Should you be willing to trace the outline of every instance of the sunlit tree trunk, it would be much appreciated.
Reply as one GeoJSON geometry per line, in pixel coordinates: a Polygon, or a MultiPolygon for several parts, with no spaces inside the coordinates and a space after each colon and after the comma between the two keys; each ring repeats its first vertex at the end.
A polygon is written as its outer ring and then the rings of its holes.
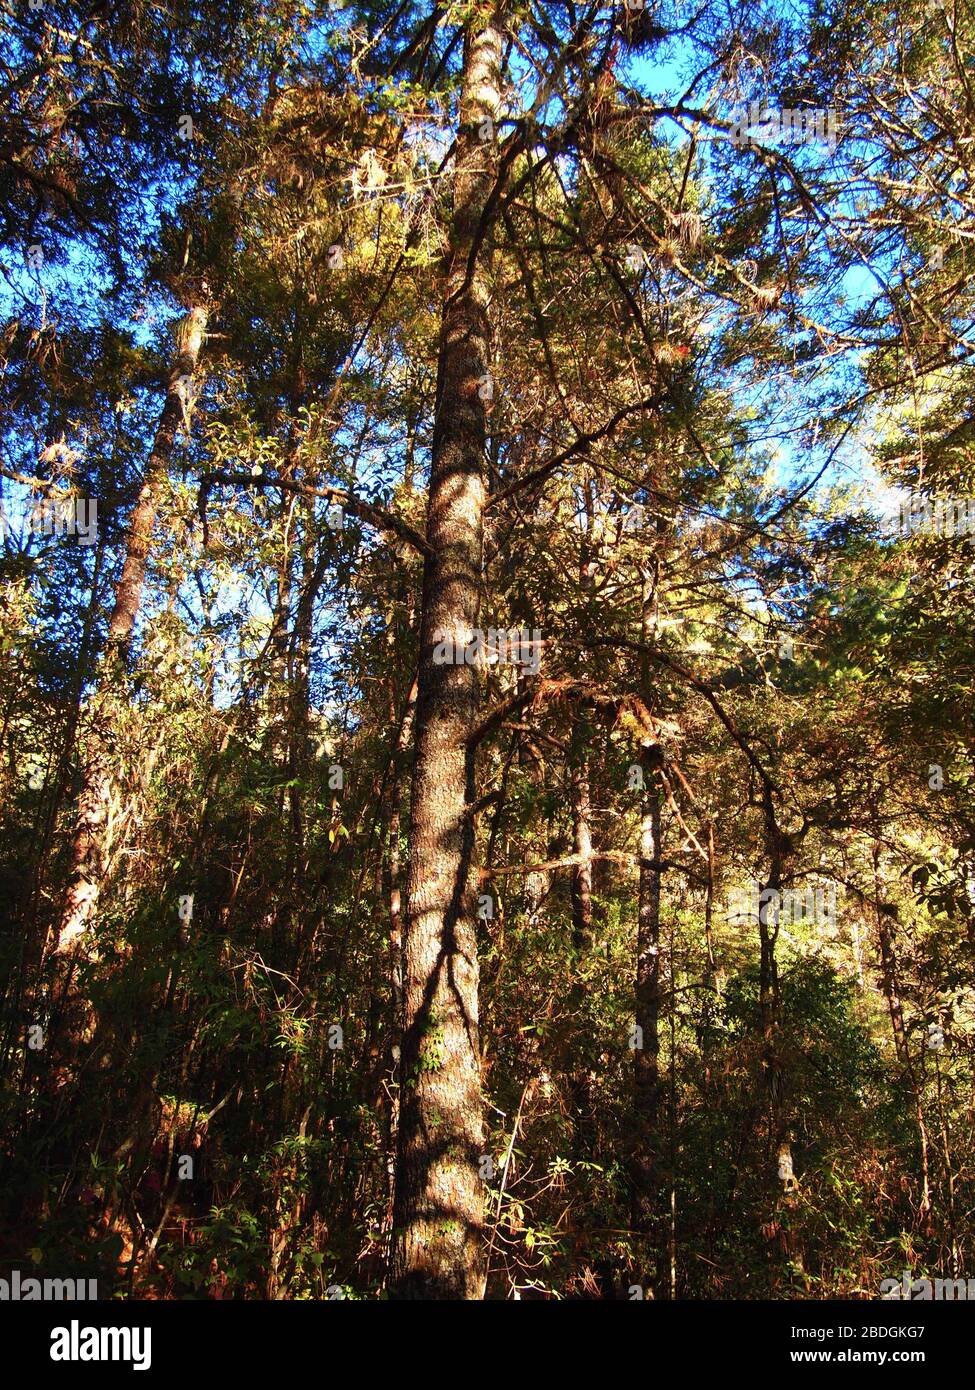
{"type": "Polygon", "coordinates": [[[86,929],[96,909],[105,873],[105,835],[112,780],[112,752],[106,736],[109,720],[105,702],[115,684],[128,651],[142,597],[146,568],[161,486],[165,478],[177,430],[189,417],[190,393],[206,331],[209,312],[205,305],[192,306],[177,329],[177,352],[149,459],[129,528],[125,559],[118,583],[98,684],[89,708],[89,744],[83,770],[83,782],[76,814],[68,892],[53,946],[58,955],[70,952],[86,929]]]}
{"type": "Polygon", "coordinates": [[[486,1273],[483,1238],[484,1182],[479,1169],[484,1137],[478,1022],[478,964],[476,948],[476,898],[471,871],[474,831],[471,815],[473,760],[468,744],[478,715],[476,671],[465,664],[435,664],[434,647],[443,634],[463,644],[478,623],[482,557],[487,381],[490,363],[489,283],[478,236],[494,180],[493,141],[481,139],[482,123],[498,115],[503,30],[495,17],[475,20],[466,37],[453,186],[453,224],[439,347],[437,406],[427,517],[428,556],[424,572],[404,944],[404,1031],[391,1290],[395,1297],[416,1299],[483,1298],[486,1273]]]}

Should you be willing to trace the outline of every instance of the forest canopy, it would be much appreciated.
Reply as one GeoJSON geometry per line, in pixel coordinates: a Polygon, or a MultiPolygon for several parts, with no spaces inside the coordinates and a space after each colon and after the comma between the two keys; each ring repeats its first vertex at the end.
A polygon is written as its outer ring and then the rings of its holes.
{"type": "Polygon", "coordinates": [[[158,1300],[877,1299],[897,1280],[975,1277],[975,645],[975,12],[968,0],[591,0],[339,0],[1,1],[0,27],[0,1271],[96,1279],[102,1296],[158,1300]]]}

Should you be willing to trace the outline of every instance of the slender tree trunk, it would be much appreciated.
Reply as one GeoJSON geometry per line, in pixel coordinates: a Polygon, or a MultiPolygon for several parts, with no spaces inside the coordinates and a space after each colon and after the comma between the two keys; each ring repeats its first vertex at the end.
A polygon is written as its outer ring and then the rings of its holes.
{"type": "MultiPolygon", "coordinates": [[[[648,862],[662,858],[662,833],[659,785],[650,754],[657,764],[660,752],[644,741],[642,764],[644,791],[640,835],[640,858],[636,957],[634,1065],[633,1079],[634,1159],[632,1170],[631,1224],[634,1231],[645,1235],[652,1231],[657,1210],[660,1147],[659,1120],[661,1085],[659,1071],[661,870],[648,862]]],[[[647,647],[657,641],[657,566],[643,574],[641,640],[647,647]]],[[[641,685],[645,703],[651,704],[651,667],[645,653],[641,658],[641,685]]]]}
{"type": "MultiPolygon", "coordinates": [[[[298,605],[295,622],[296,665],[292,685],[292,751],[293,765],[296,771],[308,763],[311,702],[311,664],[313,641],[313,617],[317,560],[317,542],[313,502],[306,498],[303,503],[302,566],[302,598],[298,605]]],[[[292,821],[298,852],[304,852],[304,834],[300,797],[293,792],[292,805],[292,821]]]]}
{"type": "MultiPolygon", "coordinates": [[[[392,779],[390,815],[387,836],[387,890],[390,926],[390,949],[389,962],[391,993],[395,1030],[400,1031],[402,1027],[403,989],[403,960],[401,855],[400,849],[403,761],[411,739],[417,694],[417,685],[414,681],[409,692],[395,751],[392,779]]],[[[395,719],[395,708],[391,713],[395,719]]]]}
{"type": "MultiPolygon", "coordinates": [[[[633,1172],[632,1225],[635,1232],[646,1233],[651,1230],[655,1213],[654,1193],[658,1169],[660,1084],[659,1068],[660,968],[660,918],[661,884],[660,870],[642,863],[640,868],[638,910],[635,1003],[635,1021],[638,1031],[634,1040],[634,1092],[635,1158],[633,1172]]],[[[658,859],[661,853],[661,820],[659,791],[654,787],[646,790],[640,837],[640,856],[643,861],[658,859]]]]}
{"type": "Polygon", "coordinates": [[[111,748],[106,738],[108,718],[106,699],[119,673],[129,646],[140,604],[160,488],[165,477],[177,429],[186,416],[186,404],[206,330],[209,309],[200,305],[192,307],[178,328],[178,349],[143,481],[130,524],[125,560],[116,590],[101,673],[89,712],[91,723],[90,744],[76,816],[68,893],[56,935],[55,952],[68,954],[87,927],[97,907],[105,871],[105,834],[111,790],[111,748]]]}
{"type": "Polygon", "coordinates": [[[770,1143],[775,1146],[788,1145],[784,1077],[782,1064],[781,999],[776,948],[780,925],[780,911],[782,887],[793,852],[792,842],[780,829],[776,818],[771,785],[766,785],[763,791],[763,808],[769,859],[769,869],[766,883],[761,891],[759,903],[760,968],[759,989],[760,1018],[762,1033],[762,1059],[768,1105],[770,1143]]]}
{"type": "Polygon", "coordinates": [[[898,983],[898,974],[894,942],[890,922],[881,905],[880,861],[879,850],[875,842],[873,857],[874,899],[880,957],[882,986],[890,1018],[896,1055],[911,1097],[918,1134],[920,1163],[921,1195],[920,1211],[923,1216],[931,1209],[929,1147],[920,1082],[910,1053],[898,983]]]}
{"type": "MultiPolygon", "coordinates": [[[[273,647],[269,683],[270,738],[272,745],[280,735],[287,772],[287,789],[282,802],[287,804],[290,827],[287,842],[285,875],[287,905],[280,919],[289,931],[294,924],[296,891],[304,852],[304,821],[302,803],[302,778],[307,769],[309,698],[309,673],[313,600],[308,596],[314,582],[316,551],[313,506],[310,498],[286,495],[282,509],[283,532],[279,560],[275,624],[277,631],[273,647]],[[300,598],[292,631],[293,573],[293,549],[299,544],[301,552],[300,598]]],[[[282,476],[292,483],[297,477],[298,426],[296,417],[304,399],[298,384],[291,399],[291,422],[282,476]]]]}
{"type": "Polygon", "coordinates": [[[904,1023],[903,1010],[897,983],[897,969],[890,924],[878,902],[876,903],[876,914],[882,985],[890,1019],[896,1057],[905,1073],[909,1075],[911,1071],[911,1061],[904,1023]]]}
{"type": "MultiPolygon", "coordinates": [[[[414,679],[411,685],[395,748],[390,791],[390,811],[387,833],[386,880],[385,887],[388,904],[390,929],[388,967],[390,990],[390,1041],[384,1060],[384,1071],[395,1079],[388,1114],[388,1221],[392,1230],[396,1174],[396,1147],[399,1124],[402,1069],[400,1048],[392,1042],[401,1037],[403,1029],[403,944],[401,834],[401,815],[405,757],[411,741],[418,685],[414,679]]],[[[397,717],[395,687],[390,691],[390,717],[392,723],[397,717]]]]}
{"type": "MultiPolygon", "coordinates": [[[[586,997],[585,968],[592,949],[594,924],[590,768],[588,754],[583,750],[572,768],[571,783],[573,826],[573,854],[579,858],[571,870],[570,893],[572,913],[573,983],[569,993],[570,1024],[575,1040],[575,1056],[572,1066],[569,1089],[573,1123],[573,1158],[592,1160],[596,1136],[594,1130],[591,1064],[584,1020],[584,1010],[586,997]]],[[[587,740],[589,731],[583,724],[582,739],[587,740]]]]}
{"type": "Polygon", "coordinates": [[[573,852],[580,860],[572,868],[570,892],[573,920],[573,947],[577,953],[586,952],[592,943],[593,917],[592,889],[593,883],[590,776],[588,756],[582,755],[572,772],[573,852]]]}
{"type": "Polygon", "coordinates": [[[483,474],[490,353],[489,289],[484,258],[476,248],[494,177],[493,142],[478,139],[483,121],[497,117],[503,32],[497,17],[476,20],[466,39],[454,176],[453,233],[440,337],[437,403],[427,520],[428,555],[424,571],[404,949],[404,1033],[391,1288],[395,1297],[416,1299],[483,1298],[486,1270],[483,1236],[484,1186],[479,1167],[484,1138],[478,1022],[478,964],[476,946],[476,899],[471,873],[473,845],[473,757],[468,744],[479,710],[476,675],[466,664],[435,664],[434,647],[445,634],[464,644],[479,618],[485,486],[483,474]]]}

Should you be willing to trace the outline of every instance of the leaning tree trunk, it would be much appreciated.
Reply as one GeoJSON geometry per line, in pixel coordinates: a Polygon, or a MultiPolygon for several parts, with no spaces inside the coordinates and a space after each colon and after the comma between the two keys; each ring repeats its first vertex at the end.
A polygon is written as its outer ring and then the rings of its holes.
{"type": "Polygon", "coordinates": [[[478,623],[485,485],[483,474],[490,349],[489,288],[479,238],[495,175],[492,142],[479,140],[484,122],[497,117],[503,34],[497,17],[480,21],[466,36],[454,180],[453,225],[439,348],[437,407],[427,515],[428,554],[424,571],[404,943],[404,1021],[401,1111],[397,1162],[391,1290],[395,1297],[417,1299],[481,1299],[487,1277],[483,1239],[484,1193],[479,1161],[484,1142],[478,1022],[478,964],[476,950],[476,901],[471,871],[474,831],[471,812],[473,769],[469,741],[477,719],[478,693],[475,671],[465,664],[434,664],[435,642],[447,635],[463,645],[478,623]]]}
{"type": "Polygon", "coordinates": [[[139,608],[160,488],[165,477],[179,423],[188,419],[192,385],[210,311],[200,305],[190,308],[177,331],[177,351],[154,440],[129,528],[125,560],[117,586],[98,686],[90,705],[91,741],[83,772],[83,782],[76,814],[69,887],[56,935],[55,952],[62,955],[70,952],[91,921],[98,902],[105,871],[105,833],[111,789],[111,751],[105,736],[109,713],[105,703],[127,654],[139,608]]]}

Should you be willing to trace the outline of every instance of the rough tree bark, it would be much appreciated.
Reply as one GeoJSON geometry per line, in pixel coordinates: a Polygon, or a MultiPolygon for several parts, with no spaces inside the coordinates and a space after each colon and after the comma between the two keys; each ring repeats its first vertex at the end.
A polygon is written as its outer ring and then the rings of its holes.
{"type": "Polygon", "coordinates": [[[202,304],[191,307],[177,329],[177,351],[153,443],[129,529],[125,560],[118,583],[97,688],[90,705],[91,743],[83,773],[83,781],[76,814],[68,892],[56,934],[54,951],[62,955],[71,952],[90,922],[97,906],[105,871],[105,832],[111,785],[111,750],[104,738],[106,717],[103,705],[114,684],[129,647],[141,599],[161,483],[165,477],[179,424],[188,418],[188,401],[207,327],[209,308],[202,304]]]}
{"type": "Polygon", "coordinates": [[[484,1139],[478,1023],[478,965],[476,949],[476,898],[471,872],[474,831],[472,815],[473,754],[468,744],[477,719],[478,693],[475,671],[464,664],[434,664],[434,646],[442,633],[464,643],[478,623],[482,557],[487,381],[490,361],[489,284],[479,235],[495,178],[494,141],[479,138],[499,108],[502,30],[498,16],[475,18],[466,38],[453,185],[453,223],[439,346],[437,406],[427,517],[428,554],[424,572],[404,944],[404,1022],[401,1111],[397,1163],[391,1279],[392,1296],[413,1299],[482,1299],[486,1275],[483,1231],[484,1187],[479,1168],[484,1139]]]}

